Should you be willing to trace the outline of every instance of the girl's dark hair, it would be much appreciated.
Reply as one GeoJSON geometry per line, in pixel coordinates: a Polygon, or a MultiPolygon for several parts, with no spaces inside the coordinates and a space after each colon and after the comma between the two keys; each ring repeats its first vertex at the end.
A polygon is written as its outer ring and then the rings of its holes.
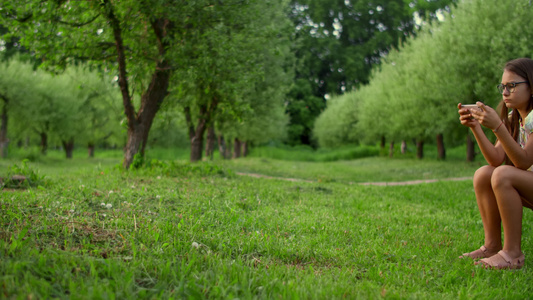
{"type": "MultiPolygon", "coordinates": [[[[533,60],[528,58],[520,58],[509,61],[504,67],[504,70],[510,71],[523,78],[527,80],[530,87],[533,87],[533,60]]],[[[508,109],[502,99],[499,105],[500,109],[500,117],[503,121],[506,127],[509,131],[513,137],[515,141],[518,141],[519,131],[520,129],[519,122],[521,118],[517,110],[513,110],[510,117],[508,109]]],[[[533,95],[530,99],[529,104],[527,109],[529,110],[533,109],[533,95]]],[[[506,155],[506,164],[512,164],[506,155]]]]}

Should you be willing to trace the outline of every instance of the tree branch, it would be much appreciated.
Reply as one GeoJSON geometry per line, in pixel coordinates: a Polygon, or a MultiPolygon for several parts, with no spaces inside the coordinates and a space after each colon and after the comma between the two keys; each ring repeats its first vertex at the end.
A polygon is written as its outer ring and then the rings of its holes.
{"type": "Polygon", "coordinates": [[[93,18],[91,19],[86,22],[80,23],[72,23],[60,20],[58,16],[55,21],[61,24],[66,25],[73,27],[82,27],[87,25],[93,22],[99,17],[100,17],[100,14],[98,14],[93,18]]]}
{"type": "Polygon", "coordinates": [[[113,33],[115,39],[115,43],[117,50],[117,56],[119,75],[119,85],[122,93],[123,99],[123,104],[125,109],[125,113],[128,120],[128,126],[132,128],[137,120],[135,116],[135,110],[129,93],[129,89],[127,77],[126,66],[125,49],[123,44],[121,28],[120,23],[115,14],[113,10],[113,7],[109,0],[103,0],[103,7],[106,13],[106,17],[110,23],[113,33]]]}

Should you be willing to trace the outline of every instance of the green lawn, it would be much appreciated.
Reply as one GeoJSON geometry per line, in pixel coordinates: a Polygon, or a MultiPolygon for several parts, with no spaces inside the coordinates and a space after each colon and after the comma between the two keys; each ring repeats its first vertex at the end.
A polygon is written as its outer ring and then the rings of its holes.
{"type": "MultiPolygon", "coordinates": [[[[315,299],[355,298],[422,299],[521,299],[533,296],[531,260],[533,217],[532,211],[525,211],[523,246],[527,259],[525,268],[515,271],[485,270],[458,256],[464,252],[476,249],[483,243],[482,226],[476,206],[471,180],[400,186],[363,186],[360,182],[397,181],[471,176],[479,164],[429,160],[374,158],[334,162],[298,162],[259,158],[251,158],[210,163],[158,165],[143,170],[124,172],[116,168],[121,158],[101,158],[94,159],[48,160],[29,164],[44,180],[40,186],[25,190],[5,190],[0,192],[0,298],[14,299],[41,298],[122,299],[126,298],[315,299]],[[236,175],[242,172],[308,180],[292,181],[236,175]]],[[[8,168],[15,161],[0,161],[0,174],[8,168]]]]}

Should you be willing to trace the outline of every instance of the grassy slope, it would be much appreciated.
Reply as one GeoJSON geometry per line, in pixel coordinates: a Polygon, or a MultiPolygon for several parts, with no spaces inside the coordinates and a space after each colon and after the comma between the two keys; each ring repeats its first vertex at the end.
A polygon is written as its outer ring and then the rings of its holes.
{"type": "MultiPolygon", "coordinates": [[[[0,192],[0,293],[1,297],[146,298],[158,297],[227,298],[374,298],[383,296],[387,298],[449,299],[464,298],[527,298],[533,291],[529,283],[533,275],[530,260],[522,270],[507,272],[484,270],[456,257],[466,250],[473,250],[482,244],[482,227],[477,211],[470,180],[403,186],[363,186],[349,183],[358,182],[442,178],[471,175],[477,166],[464,163],[370,158],[361,160],[329,163],[301,163],[256,159],[247,159],[217,163],[233,170],[309,179],[317,182],[294,182],[217,173],[176,171],[168,176],[169,172],[122,173],[111,168],[120,161],[101,159],[98,165],[82,159],[71,162],[58,161],[33,164],[50,182],[48,186],[29,190],[0,192]]],[[[533,226],[532,212],[525,211],[523,248],[527,258],[533,243],[529,234],[533,226]]]]}

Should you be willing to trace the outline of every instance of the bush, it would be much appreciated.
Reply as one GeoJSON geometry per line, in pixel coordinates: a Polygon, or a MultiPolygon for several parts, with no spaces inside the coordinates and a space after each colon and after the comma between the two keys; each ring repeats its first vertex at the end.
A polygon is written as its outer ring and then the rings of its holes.
{"type": "Polygon", "coordinates": [[[152,175],[157,174],[174,177],[195,176],[215,176],[230,177],[234,175],[233,171],[224,168],[210,162],[198,162],[194,163],[175,161],[165,161],[154,159],[143,164],[142,167],[138,167],[135,171],[141,173],[147,173],[152,175]]]}

